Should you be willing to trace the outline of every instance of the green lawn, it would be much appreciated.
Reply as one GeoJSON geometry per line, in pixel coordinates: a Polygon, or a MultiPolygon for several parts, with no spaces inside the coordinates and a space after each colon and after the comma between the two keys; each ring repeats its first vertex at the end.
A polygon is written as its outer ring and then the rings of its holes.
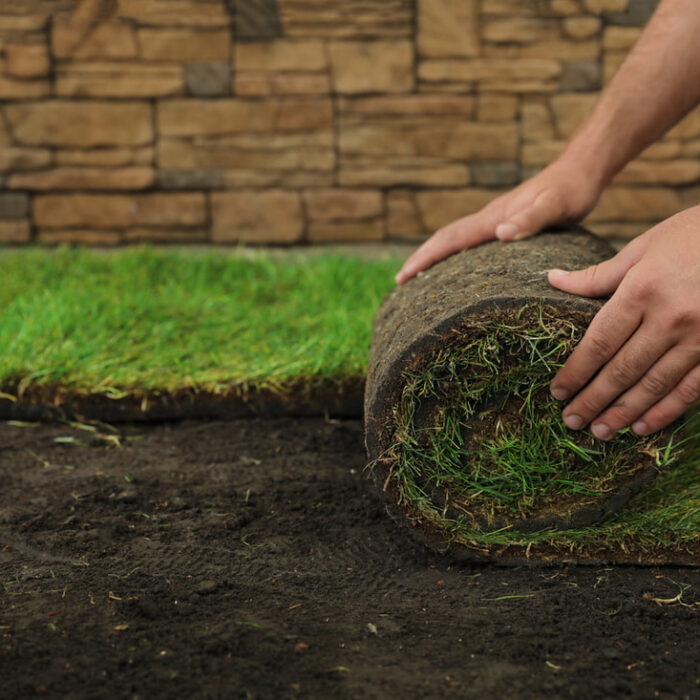
{"type": "Polygon", "coordinates": [[[31,387],[58,385],[75,393],[116,395],[191,388],[219,392],[250,387],[282,389],[300,380],[307,384],[362,378],[365,373],[373,316],[384,294],[392,288],[399,262],[396,258],[370,261],[335,253],[289,256],[250,252],[232,253],[133,248],[108,253],[78,249],[42,250],[8,250],[0,254],[0,388],[15,395],[31,387]]]}

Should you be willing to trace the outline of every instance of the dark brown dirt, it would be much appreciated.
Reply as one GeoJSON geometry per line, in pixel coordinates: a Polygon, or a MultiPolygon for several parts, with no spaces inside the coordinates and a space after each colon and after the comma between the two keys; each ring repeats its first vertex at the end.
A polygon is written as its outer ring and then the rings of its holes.
{"type": "Polygon", "coordinates": [[[364,455],[360,423],[291,419],[127,427],[121,449],[85,431],[61,425],[22,427],[0,424],[0,558],[3,586],[0,590],[0,694],[1,698],[53,697],[74,698],[199,697],[284,698],[583,697],[688,698],[700,695],[699,570],[672,568],[505,568],[451,563],[426,551],[392,523],[363,475],[364,455]]]}

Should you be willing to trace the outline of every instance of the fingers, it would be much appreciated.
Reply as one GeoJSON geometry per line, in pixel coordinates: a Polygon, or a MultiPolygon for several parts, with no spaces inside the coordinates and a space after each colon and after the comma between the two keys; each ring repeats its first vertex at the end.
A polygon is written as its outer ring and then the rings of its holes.
{"type": "Polygon", "coordinates": [[[396,277],[396,283],[403,284],[419,272],[429,267],[436,262],[464,248],[474,246],[494,238],[494,231],[496,223],[493,216],[484,211],[454,222],[437,232],[417,249],[408,259],[396,277]]]}
{"type": "Polygon", "coordinates": [[[633,247],[628,246],[611,259],[599,264],[581,270],[568,272],[563,270],[554,269],[549,271],[548,276],[549,284],[563,291],[581,296],[592,297],[606,296],[615,290],[633,265],[638,261],[638,255],[633,247]]]}
{"type": "Polygon", "coordinates": [[[655,405],[671,393],[681,380],[700,363],[700,350],[681,346],[674,346],[659,359],[640,379],[632,388],[627,391],[592,423],[591,430],[596,437],[604,440],[611,439],[617,431],[633,423],[655,405]]]}
{"type": "MultiPolygon", "coordinates": [[[[639,329],[633,336],[605,366],[590,384],[582,390],[563,412],[564,423],[571,429],[578,429],[582,428],[598,417],[614,400],[633,386],[645,375],[650,368],[670,347],[671,341],[667,337],[647,325],[639,329]]],[[[597,428],[591,432],[601,439],[609,439],[614,434],[606,423],[596,421],[597,428]]]]}
{"type": "MultiPolygon", "coordinates": [[[[631,303],[618,292],[595,316],[582,339],[576,347],[565,364],[555,376],[550,386],[551,393],[557,400],[564,400],[576,394],[591,378],[598,370],[610,360],[637,329],[642,319],[641,307],[631,303]]],[[[618,376],[618,394],[630,385],[623,386],[625,379],[634,372],[631,368],[623,370],[618,360],[616,372],[618,376]]],[[[577,429],[587,424],[576,411],[569,411],[571,416],[569,428],[577,429]],[[573,425],[578,422],[574,416],[581,418],[580,425],[573,425]]],[[[624,359],[626,363],[633,362],[634,369],[645,361],[625,354],[624,359]]],[[[657,354],[641,370],[642,374],[659,355],[657,354]]],[[[633,351],[643,353],[643,349],[637,350],[633,347],[633,351]]],[[[582,410],[580,402],[575,408],[582,410]]],[[[592,407],[585,413],[591,414],[592,407]]]]}
{"type": "Polygon", "coordinates": [[[498,225],[496,229],[496,237],[502,241],[513,241],[522,239],[533,235],[554,222],[561,220],[564,212],[564,206],[560,197],[551,189],[546,189],[535,198],[531,205],[520,210],[498,225]]]}
{"type": "Polygon", "coordinates": [[[641,418],[632,424],[632,430],[639,435],[648,435],[666,427],[698,402],[700,398],[700,364],[686,375],[670,393],[644,413],[641,418]]]}

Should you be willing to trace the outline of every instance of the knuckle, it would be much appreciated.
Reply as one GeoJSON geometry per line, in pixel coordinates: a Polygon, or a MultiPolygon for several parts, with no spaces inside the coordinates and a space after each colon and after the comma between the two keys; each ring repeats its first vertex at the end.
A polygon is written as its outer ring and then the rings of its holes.
{"type": "Polygon", "coordinates": [[[635,373],[632,367],[626,362],[619,361],[611,364],[610,367],[610,378],[615,385],[627,387],[633,383],[635,379],[635,373]]]}
{"type": "Polygon", "coordinates": [[[625,277],[623,281],[627,299],[635,302],[646,301],[657,288],[657,283],[653,274],[646,270],[642,273],[636,272],[634,266],[625,277]]]}
{"type": "Polygon", "coordinates": [[[606,361],[613,353],[613,349],[609,341],[605,336],[598,332],[594,332],[588,334],[588,342],[589,350],[594,359],[601,361],[606,361]]]}
{"type": "Polygon", "coordinates": [[[652,373],[648,373],[641,378],[640,383],[641,387],[644,391],[646,393],[659,398],[666,395],[670,388],[670,383],[668,379],[658,374],[652,373]]]}
{"type": "Polygon", "coordinates": [[[623,405],[616,405],[618,406],[613,406],[608,409],[605,414],[605,420],[610,426],[610,427],[618,429],[629,424],[635,417],[632,413],[629,408],[623,405]]]}
{"type": "Polygon", "coordinates": [[[694,404],[700,397],[700,374],[696,374],[696,376],[691,377],[687,377],[677,386],[677,392],[680,399],[684,404],[689,406],[694,404]]]}
{"type": "Polygon", "coordinates": [[[604,406],[594,397],[583,394],[579,400],[579,413],[586,417],[592,417],[599,414],[604,406]]]}

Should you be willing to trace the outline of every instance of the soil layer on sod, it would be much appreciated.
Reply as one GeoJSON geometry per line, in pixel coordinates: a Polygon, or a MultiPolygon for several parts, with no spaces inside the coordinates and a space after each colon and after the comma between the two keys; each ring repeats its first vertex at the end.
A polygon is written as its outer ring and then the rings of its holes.
{"type": "Polygon", "coordinates": [[[375,320],[365,402],[366,441],[371,470],[393,516],[426,543],[471,558],[519,556],[651,561],[678,560],[700,563],[700,488],[697,457],[686,454],[683,466],[679,425],[646,439],[626,430],[609,443],[595,440],[588,431],[570,431],[561,423],[562,405],[550,396],[548,386],[557,369],[562,366],[604,301],[565,294],[548,286],[545,271],[556,266],[574,270],[601,262],[615,253],[608,245],[583,231],[547,234],[511,245],[492,243],[456,254],[387,296],[375,320]],[[649,487],[661,473],[656,490],[649,487]]]}
{"type": "Polygon", "coordinates": [[[699,682],[700,570],[684,568],[584,567],[507,568],[457,562],[432,553],[400,534],[366,483],[360,421],[330,422],[319,419],[276,419],[122,427],[0,424],[0,563],[0,674],[3,698],[51,697],[374,698],[419,697],[696,697],[699,682]]]}

